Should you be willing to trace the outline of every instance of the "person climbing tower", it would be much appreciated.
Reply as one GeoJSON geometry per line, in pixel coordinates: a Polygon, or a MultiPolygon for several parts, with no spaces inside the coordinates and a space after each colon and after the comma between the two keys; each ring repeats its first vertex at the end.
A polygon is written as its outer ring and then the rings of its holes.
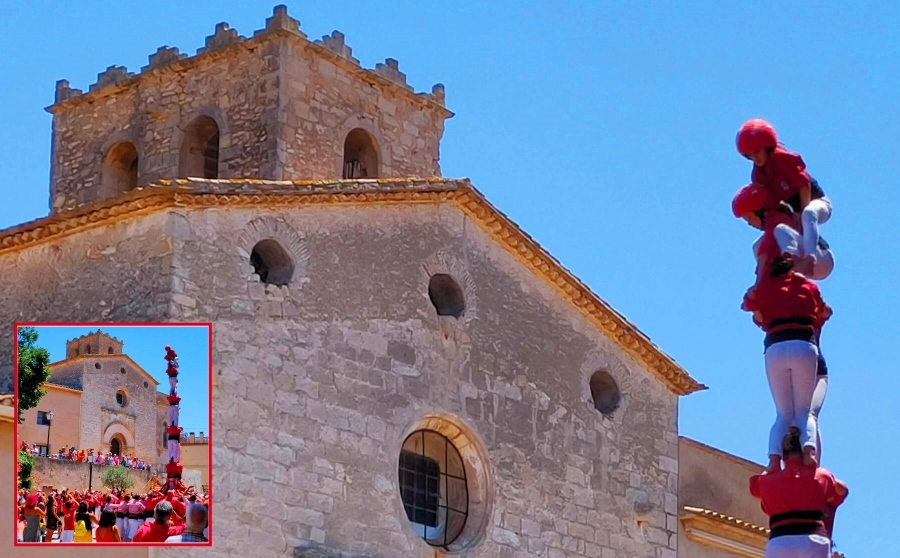
{"type": "Polygon", "coordinates": [[[833,521],[835,510],[846,498],[849,492],[847,485],[839,481],[827,469],[803,463],[803,450],[798,429],[793,428],[781,441],[781,455],[784,460],[784,469],[752,476],[749,481],[749,489],[752,496],[760,500],[762,509],[769,517],[770,535],[765,552],[765,558],[828,558],[832,557],[833,521]]]}
{"type": "Polygon", "coordinates": [[[738,190],[732,201],[732,210],[735,217],[745,220],[749,225],[762,231],[762,236],[753,244],[753,253],[757,260],[757,277],[763,275],[773,260],[780,256],[789,255],[795,259],[795,269],[812,279],[823,280],[831,274],[834,266],[834,258],[828,244],[820,237],[815,252],[814,265],[805,268],[798,264],[803,257],[801,248],[802,240],[799,215],[785,202],[775,202],[764,185],[752,182],[738,190]]]}
{"type": "Polygon", "coordinates": [[[754,163],[751,173],[751,182],[763,185],[775,203],[786,201],[800,217],[802,228],[802,259],[807,260],[804,265],[811,266],[815,265],[817,247],[819,243],[819,225],[828,221],[832,213],[832,204],[816,180],[807,173],[805,163],[799,154],[788,151],[778,141],[776,131],[772,125],[763,119],[750,119],[741,126],[736,137],[736,145],[739,153],[754,163]]]}
{"type": "Polygon", "coordinates": [[[776,419],[770,431],[769,444],[769,464],[767,468],[771,473],[779,469],[781,458],[780,444],[793,422],[799,428],[805,463],[816,464],[817,421],[811,410],[816,387],[819,352],[816,343],[816,333],[831,315],[831,309],[823,300],[816,285],[794,270],[791,258],[778,257],[772,263],[768,274],[761,277],[745,294],[742,309],[752,313],[755,321],[766,333],[764,351],[767,377],[776,409],[776,419]]]}

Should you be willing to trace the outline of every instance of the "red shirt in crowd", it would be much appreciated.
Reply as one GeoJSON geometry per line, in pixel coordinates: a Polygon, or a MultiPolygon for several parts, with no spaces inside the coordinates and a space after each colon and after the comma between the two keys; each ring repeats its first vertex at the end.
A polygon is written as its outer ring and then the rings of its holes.
{"type": "Polygon", "coordinates": [[[75,521],[76,509],[77,508],[73,507],[68,510],[64,512],[63,519],[63,530],[68,531],[74,531],[75,527],[75,521]]]}
{"type": "Polygon", "coordinates": [[[184,526],[174,526],[160,525],[154,520],[148,519],[136,532],[133,538],[133,542],[164,542],[170,536],[180,535],[185,530],[184,526]]]}
{"type": "Polygon", "coordinates": [[[760,312],[762,319],[761,328],[768,333],[797,326],[785,325],[770,327],[772,320],[797,318],[812,320],[812,327],[818,329],[826,319],[827,307],[816,285],[801,275],[794,272],[789,272],[776,278],[764,277],[745,294],[742,309],[751,312],[760,312]]]}
{"type": "MultiPolygon", "coordinates": [[[[834,510],[846,499],[846,491],[842,496],[837,493],[837,480],[827,469],[804,466],[799,459],[788,459],[785,463],[785,469],[764,475],[755,475],[750,478],[749,487],[752,496],[761,500],[761,508],[767,515],[772,516],[789,512],[806,511],[818,511],[833,517],[834,510]]],[[[778,525],[790,524],[799,520],[786,519],[778,525]]],[[[832,526],[827,521],[829,535],[832,526]]]]}
{"type": "MultiPolygon", "coordinates": [[[[793,206],[795,211],[799,212],[802,208],[792,198],[798,195],[800,189],[811,184],[812,180],[806,170],[806,165],[799,154],[785,150],[782,146],[778,146],[769,156],[765,164],[761,167],[754,165],[751,175],[751,181],[764,185],[775,203],[782,201],[787,201],[793,206]]],[[[818,197],[811,192],[811,198],[818,197]]]]}

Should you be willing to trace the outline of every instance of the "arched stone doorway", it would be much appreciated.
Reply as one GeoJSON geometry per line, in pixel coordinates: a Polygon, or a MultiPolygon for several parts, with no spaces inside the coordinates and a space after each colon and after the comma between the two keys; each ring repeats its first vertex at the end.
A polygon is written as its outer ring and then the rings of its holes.
{"type": "Polygon", "coordinates": [[[135,450],[135,446],[133,433],[123,424],[119,422],[114,422],[107,426],[104,432],[103,438],[104,442],[104,451],[119,455],[132,454],[135,450]]]}
{"type": "Polygon", "coordinates": [[[110,446],[110,453],[117,455],[121,455],[121,447],[120,442],[118,437],[114,437],[111,441],[110,446]]]}

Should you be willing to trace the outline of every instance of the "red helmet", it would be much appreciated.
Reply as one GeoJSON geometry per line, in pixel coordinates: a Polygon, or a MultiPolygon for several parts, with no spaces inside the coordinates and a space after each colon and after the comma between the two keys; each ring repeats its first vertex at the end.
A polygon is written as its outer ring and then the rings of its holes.
{"type": "Polygon", "coordinates": [[[737,151],[744,156],[764,148],[775,148],[777,145],[777,136],[774,127],[766,121],[762,119],[751,119],[744,123],[739,130],[736,139],[737,151]]]}
{"type": "Polygon", "coordinates": [[[754,212],[767,208],[771,205],[772,199],[764,185],[756,183],[751,183],[741,188],[735,195],[732,204],[733,214],[740,219],[745,213],[754,212]]]}

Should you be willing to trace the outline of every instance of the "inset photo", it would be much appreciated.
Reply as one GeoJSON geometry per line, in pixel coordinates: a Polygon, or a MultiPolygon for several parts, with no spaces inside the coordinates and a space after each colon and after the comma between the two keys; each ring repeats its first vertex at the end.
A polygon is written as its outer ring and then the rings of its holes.
{"type": "Polygon", "coordinates": [[[211,323],[122,324],[118,323],[67,324],[17,323],[16,330],[14,414],[17,475],[16,545],[42,544],[163,545],[190,543],[210,546],[211,500],[211,323]]]}

